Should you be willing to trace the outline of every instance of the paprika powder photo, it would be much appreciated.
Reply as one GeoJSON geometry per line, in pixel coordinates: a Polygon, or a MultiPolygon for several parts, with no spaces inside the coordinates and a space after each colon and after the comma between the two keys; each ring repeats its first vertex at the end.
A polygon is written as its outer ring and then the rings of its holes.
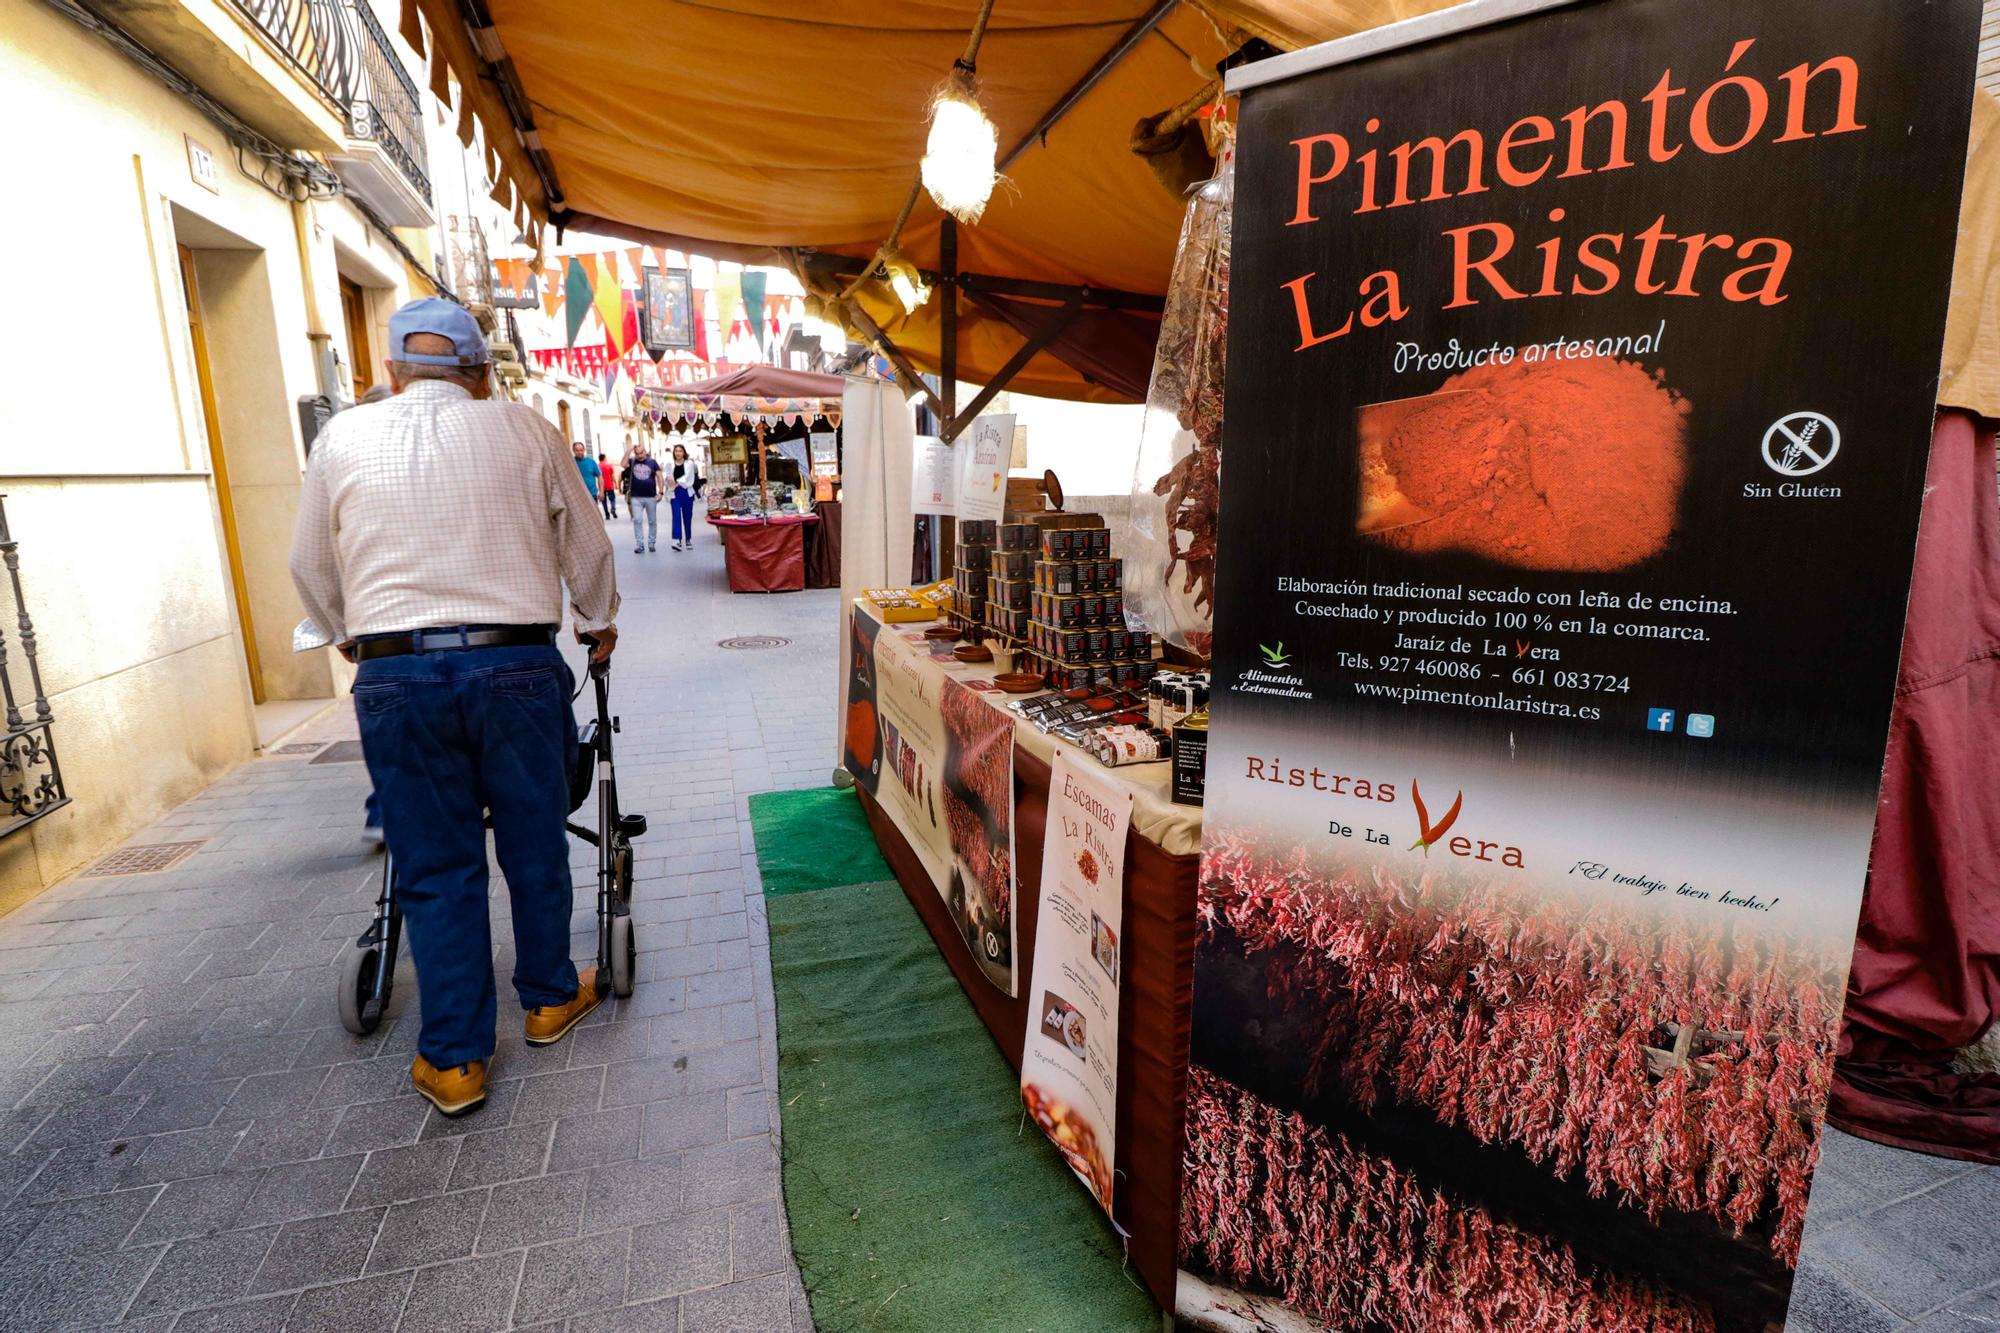
{"type": "Polygon", "coordinates": [[[1452,376],[1431,395],[1363,406],[1359,411],[1362,500],[1358,531],[1385,544],[1416,553],[1461,551],[1521,569],[1602,572],[1626,569],[1663,551],[1676,528],[1686,461],[1687,401],[1635,362],[1606,359],[1490,362],[1452,376]]]}

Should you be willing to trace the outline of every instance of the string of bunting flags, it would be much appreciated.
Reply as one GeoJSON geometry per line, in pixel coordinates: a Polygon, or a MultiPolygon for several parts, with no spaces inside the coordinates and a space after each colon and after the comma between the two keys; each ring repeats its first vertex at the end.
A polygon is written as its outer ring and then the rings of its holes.
{"type": "Polygon", "coordinates": [[[668,351],[687,351],[698,361],[711,362],[710,325],[720,332],[723,346],[747,335],[761,350],[783,335],[786,321],[804,315],[802,296],[768,293],[769,274],[761,270],[716,271],[709,289],[692,287],[692,272],[678,254],[637,245],[623,251],[564,256],[549,260],[539,272],[526,260],[495,260],[495,290],[518,308],[532,308],[534,278],[541,277],[539,303],[548,319],[561,318],[567,347],[597,341],[585,332],[594,317],[614,362],[638,347],[657,363],[668,351]]]}
{"type": "Polygon", "coordinates": [[[641,387],[637,405],[641,414],[655,425],[683,424],[714,429],[726,415],[740,428],[752,422],[772,426],[788,423],[800,426],[820,417],[837,429],[841,421],[841,407],[838,400],[814,398],[767,398],[748,395],[698,395],[641,387]]]}

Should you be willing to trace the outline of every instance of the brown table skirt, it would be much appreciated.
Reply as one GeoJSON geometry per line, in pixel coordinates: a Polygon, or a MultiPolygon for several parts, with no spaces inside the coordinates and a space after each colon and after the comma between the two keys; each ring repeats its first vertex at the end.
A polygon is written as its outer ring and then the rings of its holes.
{"type": "MultiPolygon", "coordinates": [[[[1181,1132],[1189,1041],[1198,856],[1172,855],[1133,833],[1128,841],[1119,1037],[1114,1217],[1129,1234],[1131,1262],[1164,1309],[1173,1309],[1181,1168],[1181,1132]]],[[[861,801],[881,850],[1002,1053],[1018,1072],[1032,998],[1028,992],[1039,908],[1039,885],[1050,773],[1049,765],[1015,746],[1016,940],[1022,995],[1008,998],[981,975],[930,877],[898,829],[864,789],[861,801]]]]}

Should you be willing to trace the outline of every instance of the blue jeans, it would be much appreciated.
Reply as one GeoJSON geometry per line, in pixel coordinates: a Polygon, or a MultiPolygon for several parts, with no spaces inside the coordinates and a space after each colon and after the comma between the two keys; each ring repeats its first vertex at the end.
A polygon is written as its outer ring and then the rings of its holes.
{"type": "Polygon", "coordinates": [[[670,498],[672,538],[676,541],[685,541],[691,545],[693,534],[692,520],[694,495],[683,488],[676,487],[670,498]]]}
{"type": "Polygon", "coordinates": [[[634,495],[628,497],[628,507],[634,533],[635,547],[644,546],[651,547],[656,546],[657,534],[657,496],[642,497],[634,495]],[[646,526],[646,530],[642,536],[642,518],[646,526]]]}
{"type": "Polygon", "coordinates": [[[570,706],[571,672],[554,646],[519,646],[404,655],[361,662],[353,691],[364,756],[380,802],[387,844],[396,861],[396,886],[421,987],[422,1028],[417,1049],[434,1067],[447,1068],[490,1057],[495,1047],[496,993],[493,973],[483,815],[491,810],[497,857],[510,894],[516,957],[513,984],[523,1008],[568,1003],[578,992],[577,972],[569,955],[572,882],[567,849],[568,776],[577,756],[577,737],[570,706]]]}

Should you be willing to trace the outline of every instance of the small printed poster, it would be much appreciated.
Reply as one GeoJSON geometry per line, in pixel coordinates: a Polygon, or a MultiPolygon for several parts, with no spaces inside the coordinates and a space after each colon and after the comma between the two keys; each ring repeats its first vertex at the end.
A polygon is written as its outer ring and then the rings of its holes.
{"type": "Polygon", "coordinates": [[[830,477],[839,475],[838,438],[835,432],[811,432],[808,437],[811,472],[815,477],[830,477]]]}
{"type": "Polygon", "coordinates": [[[882,632],[882,622],[858,601],[853,610],[844,765],[902,834],[949,913],[980,974],[1007,995],[1017,994],[1015,917],[1013,735],[1012,715],[984,701],[981,694],[945,673],[956,661],[935,658],[920,628],[882,632]]]}
{"type": "Polygon", "coordinates": [[[934,436],[915,436],[913,442],[912,498],[913,513],[920,515],[954,515],[957,511],[958,476],[956,472],[953,446],[934,436]]]}
{"type": "Polygon", "coordinates": [[[1123,923],[1124,855],[1134,797],[1130,789],[1109,781],[1100,769],[1076,761],[1073,751],[1058,748],[1052,766],[1041,878],[1039,922],[1029,988],[1029,1024],[1021,1066],[1022,1096],[1028,1111],[1108,1214],[1111,1210],[1115,1151],[1118,1025],[1123,923]]]}
{"type": "MultiPolygon", "coordinates": [[[[1015,930],[1013,715],[988,702],[958,679],[946,678],[941,685],[940,706],[944,727],[943,806],[951,860],[949,879],[940,885],[947,907],[983,975],[1010,996],[1017,994],[1015,930]]],[[[957,667],[946,647],[940,666],[957,667]]]]}
{"type": "Polygon", "coordinates": [[[1006,497],[1006,479],[1012,456],[1015,418],[1013,414],[995,414],[976,418],[961,438],[958,446],[957,473],[957,514],[961,519],[1000,521],[1004,516],[1006,497]]]}

